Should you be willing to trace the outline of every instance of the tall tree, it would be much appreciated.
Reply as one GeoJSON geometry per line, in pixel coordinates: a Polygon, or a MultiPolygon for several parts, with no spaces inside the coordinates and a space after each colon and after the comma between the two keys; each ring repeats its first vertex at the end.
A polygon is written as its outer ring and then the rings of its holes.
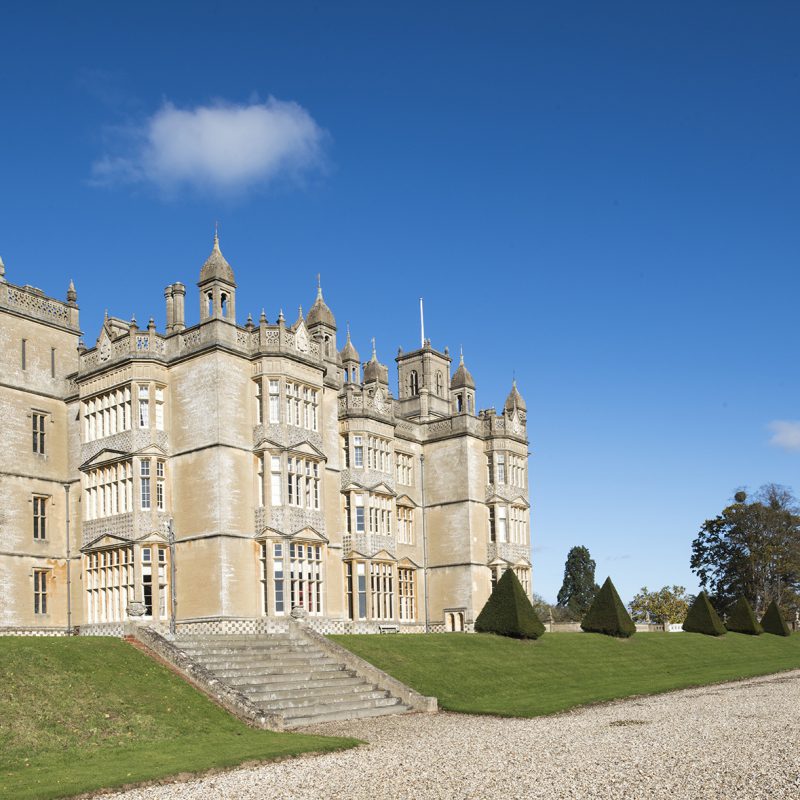
{"type": "Polygon", "coordinates": [[[740,596],[744,596],[760,614],[773,599],[786,611],[796,607],[800,598],[800,510],[796,499],[787,488],[773,484],[762,486],[750,503],[744,492],[737,492],[734,503],[725,508],[719,516],[704,522],[692,545],[691,568],[698,576],[701,587],[709,591],[719,611],[726,609],[740,596]]]}
{"type": "Polygon", "coordinates": [[[591,557],[588,549],[583,546],[575,546],[569,552],[565,563],[564,580],[557,596],[557,605],[568,610],[577,619],[582,618],[590,606],[599,587],[595,581],[595,562],[591,557]]]}

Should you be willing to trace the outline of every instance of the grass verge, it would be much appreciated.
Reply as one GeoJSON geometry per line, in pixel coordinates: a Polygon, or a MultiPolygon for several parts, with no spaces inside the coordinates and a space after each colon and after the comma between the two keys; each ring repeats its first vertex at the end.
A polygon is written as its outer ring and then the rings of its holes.
{"type": "Polygon", "coordinates": [[[162,666],[120,640],[108,638],[46,638],[0,637],[0,797],[43,800],[189,773],[300,754],[341,749],[355,745],[357,740],[255,730],[240,722],[162,666]]]}
{"type": "Polygon", "coordinates": [[[335,636],[331,638],[423,694],[437,697],[441,708],[461,712],[527,717],[558,712],[581,705],[641,694],[649,694],[800,668],[800,635],[785,637],[765,635],[756,637],[733,633],[717,638],[688,633],[646,633],[623,639],[584,633],[547,634],[533,643],[485,634],[443,634],[379,636],[335,636]]]}

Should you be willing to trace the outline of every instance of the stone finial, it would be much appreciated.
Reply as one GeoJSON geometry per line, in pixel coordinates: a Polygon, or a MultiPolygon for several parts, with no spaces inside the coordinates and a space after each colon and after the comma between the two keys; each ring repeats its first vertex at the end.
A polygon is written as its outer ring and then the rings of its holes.
{"type": "Polygon", "coordinates": [[[153,317],[150,317],[148,323],[148,330],[155,330],[156,326],[155,322],[153,317]]]}
{"type": "Polygon", "coordinates": [[[253,321],[252,314],[248,313],[247,322],[246,321],[246,326],[249,331],[252,331],[255,326],[253,321]]]}
{"type": "Polygon", "coordinates": [[[279,311],[278,321],[277,319],[277,321],[279,325],[281,325],[285,324],[285,319],[282,307],[279,311]]]}
{"type": "Polygon", "coordinates": [[[72,279],[70,279],[67,292],[67,299],[68,303],[73,303],[77,302],[77,294],[74,283],[72,279]]]}
{"type": "Polygon", "coordinates": [[[266,325],[267,323],[267,319],[264,308],[262,308],[260,316],[260,324],[266,325]]]}

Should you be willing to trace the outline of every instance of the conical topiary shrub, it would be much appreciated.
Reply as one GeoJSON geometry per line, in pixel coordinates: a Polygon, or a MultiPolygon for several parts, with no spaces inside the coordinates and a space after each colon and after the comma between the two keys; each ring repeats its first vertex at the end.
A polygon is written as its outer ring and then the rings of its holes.
{"type": "Polygon", "coordinates": [[[518,578],[512,569],[507,569],[501,577],[475,622],[475,631],[523,639],[536,639],[545,632],[544,626],[538,617],[518,578]]]}
{"type": "Polygon", "coordinates": [[[725,627],[711,604],[705,591],[701,591],[689,609],[687,616],[682,626],[684,631],[716,636],[723,636],[726,632],[725,627]]]}
{"type": "Polygon", "coordinates": [[[791,636],[791,630],[788,626],[775,600],[772,600],[761,620],[761,625],[763,632],[781,636],[791,636]]]}
{"type": "Polygon", "coordinates": [[[725,625],[728,631],[754,635],[760,635],[763,631],[749,603],[746,598],[742,596],[736,602],[729,611],[725,625]]]}
{"type": "Polygon", "coordinates": [[[581,628],[587,632],[595,632],[617,637],[626,638],[632,636],[636,631],[635,625],[625,608],[609,576],[596,594],[593,601],[581,623],[581,628]]]}

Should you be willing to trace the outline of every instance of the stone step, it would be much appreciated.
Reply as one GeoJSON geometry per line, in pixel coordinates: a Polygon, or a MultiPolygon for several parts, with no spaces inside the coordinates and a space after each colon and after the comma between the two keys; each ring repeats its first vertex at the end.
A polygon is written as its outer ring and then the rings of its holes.
{"type": "Polygon", "coordinates": [[[194,657],[195,661],[202,664],[208,669],[212,671],[219,669],[262,669],[265,673],[298,669],[321,669],[341,666],[336,660],[330,658],[288,659],[239,658],[217,657],[210,659],[199,657],[194,657]]]}
{"type": "Polygon", "coordinates": [[[288,653],[322,653],[319,650],[308,645],[296,646],[288,644],[280,645],[265,645],[261,643],[246,647],[227,646],[215,643],[204,646],[199,644],[193,645],[181,645],[180,649],[191,655],[215,655],[252,654],[257,655],[276,656],[288,653]]]}
{"type": "Polygon", "coordinates": [[[298,728],[319,723],[396,714],[404,713],[411,709],[397,700],[396,705],[376,707],[359,710],[327,710],[308,714],[304,716],[285,717],[284,723],[287,728],[298,728]]]}
{"type": "Polygon", "coordinates": [[[251,699],[263,708],[284,714],[302,709],[306,712],[310,710],[315,711],[324,706],[339,708],[344,707],[348,709],[353,708],[368,707],[373,703],[383,706],[396,704],[397,699],[390,696],[384,691],[372,689],[357,693],[351,693],[344,695],[329,695],[317,698],[313,697],[289,697],[272,700],[263,700],[251,699]]]}
{"type": "Polygon", "coordinates": [[[195,659],[196,662],[201,664],[211,672],[224,672],[233,671],[233,675],[240,671],[254,671],[266,674],[273,674],[290,673],[298,671],[334,670],[342,667],[335,661],[331,660],[299,661],[282,662],[278,661],[225,661],[211,662],[200,659],[195,659]]]}
{"type": "Polygon", "coordinates": [[[307,688],[301,689],[295,686],[284,689],[275,689],[271,687],[255,687],[247,691],[247,696],[255,702],[264,703],[278,702],[284,700],[315,700],[319,703],[323,703],[333,699],[353,698],[353,697],[375,693],[375,697],[387,697],[387,692],[362,681],[352,684],[320,687],[315,684],[307,688]]]}
{"type": "Polygon", "coordinates": [[[268,666],[273,664],[288,665],[296,663],[335,663],[334,659],[318,651],[309,652],[288,652],[271,655],[264,653],[235,652],[230,654],[223,654],[189,653],[193,658],[205,664],[219,664],[228,663],[235,664],[256,663],[268,666]]]}
{"type": "MultiPolygon", "coordinates": [[[[381,698],[364,700],[358,699],[344,699],[330,700],[314,704],[309,707],[287,707],[281,710],[287,720],[310,713],[314,714],[345,711],[349,712],[366,710],[375,708],[396,706],[401,703],[398,699],[390,696],[385,696],[381,698]]],[[[269,703],[262,703],[260,707],[275,709],[277,704],[269,703]]]]}
{"type": "Polygon", "coordinates": [[[350,686],[365,685],[364,679],[347,670],[341,670],[310,678],[303,676],[277,676],[273,679],[265,680],[251,677],[227,678],[224,682],[249,695],[258,692],[275,692],[282,691],[297,692],[302,691],[306,688],[317,690],[323,690],[328,688],[341,687],[345,690],[350,686]]]}
{"type": "Polygon", "coordinates": [[[173,642],[179,647],[201,645],[217,645],[243,647],[257,645],[273,645],[294,644],[302,646],[308,643],[286,635],[238,636],[216,635],[212,636],[177,636],[173,642]]]}
{"type": "Polygon", "coordinates": [[[211,672],[219,679],[234,686],[245,685],[257,682],[261,683],[290,682],[301,683],[314,681],[318,679],[328,679],[343,674],[350,678],[355,674],[351,671],[344,669],[341,665],[333,664],[325,667],[316,669],[308,668],[304,669],[296,668],[268,672],[260,669],[247,669],[219,670],[211,672]]]}

